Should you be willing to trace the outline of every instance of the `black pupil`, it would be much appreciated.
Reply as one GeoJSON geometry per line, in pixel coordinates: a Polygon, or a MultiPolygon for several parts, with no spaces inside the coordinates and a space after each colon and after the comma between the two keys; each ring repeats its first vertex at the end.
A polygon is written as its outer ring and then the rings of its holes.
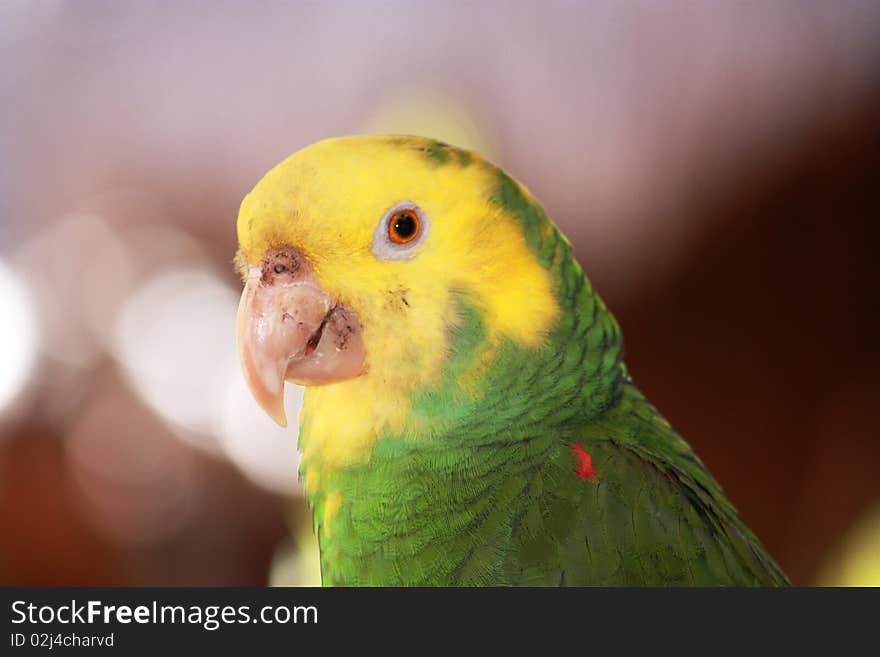
{"type": "Polygon", "coordinates": [[[406,239],[410,238],[415,234],[417,226],[416,220],[411,213],[405,212],[397,216],[394,223],[393,228],[395,235],[401,239],[406,239]]]}
{"type": "Polygon", "coordinates": [[[281,264],[276,264],[274,267],[274,271],[279,274],[284,272],[286,270],[286,266],[281,264]]]}

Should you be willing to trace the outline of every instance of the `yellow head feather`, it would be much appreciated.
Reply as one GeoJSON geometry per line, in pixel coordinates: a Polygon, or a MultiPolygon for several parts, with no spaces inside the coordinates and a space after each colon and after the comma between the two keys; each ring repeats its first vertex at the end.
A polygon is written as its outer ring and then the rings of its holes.
{"type": "Polygon", "coordinates": [[[538,347],[560,314],[550,275],[529,247],[520,222],[492,198],[498,190],[500,171],[477,155],[419,137],[348,137],[322,141],[300,151],[271,170],[243,201],[238,221],[241,262],[257,265],[268,249],[289,244],[302,250],[311,262],[317,280],[328,293],[355,310],[362,325],[368,372],[357,379],[307,390],[302,418],[304,458],[338,466],[368,458],[371,445],[380,434],[417,433],[408,414],[412,393],[441,381],[449,347],[449,328],[458,322],[453,294],[464,291],[481,313],[490,345],[497,345],[503,337],[526,347],[538,347]],[[412,258],[380,261],[372,251],[375,229],[388,210],[401,201],[414,202],[428,218],[431,230],[412,258]]]}

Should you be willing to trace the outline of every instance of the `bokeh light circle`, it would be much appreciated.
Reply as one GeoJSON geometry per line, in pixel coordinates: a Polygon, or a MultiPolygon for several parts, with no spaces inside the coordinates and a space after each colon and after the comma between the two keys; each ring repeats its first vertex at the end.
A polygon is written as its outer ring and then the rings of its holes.
{"type": "Polygon", "coordinates": [[[38,341],[36,332],[37,328],[33,303],[23,282],[10,268],[0,262],[0,413],[15,400],[26,384],[35,361],[38,341]]]}

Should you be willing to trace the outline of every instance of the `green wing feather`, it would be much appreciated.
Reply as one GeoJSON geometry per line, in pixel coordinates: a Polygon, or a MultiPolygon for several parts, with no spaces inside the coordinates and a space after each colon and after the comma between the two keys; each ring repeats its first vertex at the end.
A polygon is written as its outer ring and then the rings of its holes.
{"type": "Polygon", "coordinates": [[[785,576],[742,521],[717,484],[689,448],[630,384],[616,408],[572,437],[591,455],[596,480],[582,479],[573,474],[577,459],[570,450],[560,448],[558,456],[545,463],[539,478],[552,481],[523,525],[515,528],[514,534],[524,545],[518,562],[519,576],[512,572],[511,583],[539,585],[705,585],[770,586],[787,584],[785,576]]]}

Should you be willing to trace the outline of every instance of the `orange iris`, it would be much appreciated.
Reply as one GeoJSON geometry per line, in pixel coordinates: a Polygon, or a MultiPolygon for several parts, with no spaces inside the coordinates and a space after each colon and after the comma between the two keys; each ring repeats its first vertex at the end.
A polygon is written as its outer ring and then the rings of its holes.
{"type": "Polygon", "coordinates": [[[390,240],[397,244],[405,244],[410,242],[418,236],[420,228],[420,223],[418,215],[414,210],[408,209],[403,209],[394,213],[390,219],[388,225],[388,232],[390,240]]]}

